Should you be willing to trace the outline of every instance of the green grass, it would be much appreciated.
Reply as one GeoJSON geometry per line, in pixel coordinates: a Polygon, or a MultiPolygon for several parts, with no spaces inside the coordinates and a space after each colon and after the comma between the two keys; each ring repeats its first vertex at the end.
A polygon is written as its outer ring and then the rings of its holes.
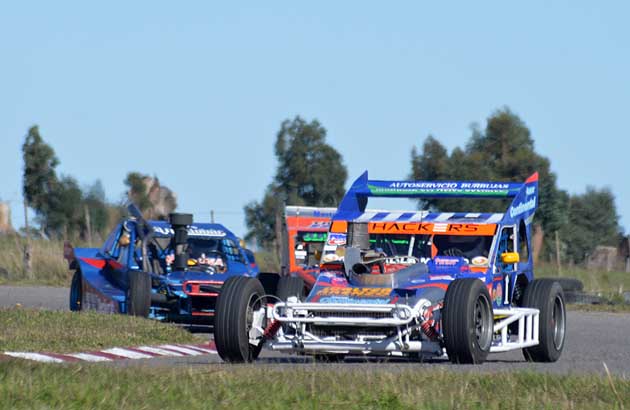
{"type": "Polygon", "coordinates": [[[60,312],[15,308],[0,310],[0,351],[27,351],[36,352],[67,353],[101,349],[118,346],[136,346],[146,344],[177,343],[201,343],[206,341],[174,325],[123,315],[100,314],[93,312],[60,312]]]}
{"type": "Polygon", "coordinates": [[[0,409],[84,409],[88,408],[111,409],[293,409],[468,409],[612,409],[630,406],[630,381],[593,375],[575,376],[562,376],[524,372],[496,374],[483,374],[452,372],[441,370],[412,369],[389,372],[370,369],[342,368],[336,371],[326,367],[286,367],[211,365],[193,368],[160,368],[150,367],[117,368],[100,365],[50,365],[8,360],[0,363],[0,409]]]}
{"type": "Polygon", "coordinates": [[[256,262],[259,266],[261,272],[280,272],[280,263],[278,259],[274,253],[265,251],[260,251],[255,253],[256,262]]]}

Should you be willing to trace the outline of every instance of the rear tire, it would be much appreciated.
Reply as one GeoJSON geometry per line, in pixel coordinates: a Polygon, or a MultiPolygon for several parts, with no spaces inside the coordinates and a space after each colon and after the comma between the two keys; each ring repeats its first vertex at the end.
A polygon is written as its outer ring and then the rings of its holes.
{"type": "Polygon", "coordinates": [[[149,314],[151,305],[151,293],[152,287],[150,274],[138,271],[129,271],[129,288],[127,292],[127,314],[146,318],[149,314]]]}
{"type": "Polygon", "coordinates": [[[218,354],[225,362],[236,363],[251,362],[257,358],[262,348],[262,344],[254,345],[249,343],[249,331],[252,325],[251,319],[251,312],[265,305],[264,294],[264,289],[258,279],[240,276],[228,278],[222,287],[221,292],[218,298],[215,311],[214,338],[218,354]]]}
{"type": "Polygon", "coordinates": [[[550,279],[539,279],[531,282],[525,290],[523,303],[524,307],[528,307],[535,308],[540,310],[539,321],[539,344],[534,346],[523,349],[524,358],[528,361],[539,362],[554,362],[558,360],[562,352],[566,338],[566,313],[564,297],[562,287],[557,281],[550,279]]]}
{"type": "Polygon", "coordinates": [[[72,278],[70,292],[69,301],[69,305],[70,311],[81,311],[83,304],[83,298],[82,283],[83,279],[80,270],[76,270],[72,278]]]}
{"type": "Polygon", "coordinates": [[[450,360],[455,364],[479,364],[484,362],[490,350],[493,334],[493,314],[492,303],[487,289],[484,283],[480,279],[467,278],[454,280],[449,286],[445,296],[442,322],[445,347],[450,360]]]}
{"type": "Polygon", "coordinates": [[[279,279],[276,294],[278,298],[282,301],[286,301],[289,297],[294,296],[298,298],[301,301],[305,299],[305,286],[304,281],[301,277],[284,276],[279,279]]]}
{"type": "Polygon", "coordinates": [[[280,275],[276,273],[266,272],[260,272],[257,277],[261,283],[264,289],[266,295],[276,295],[277,290],[280,277],[280,275]]]}

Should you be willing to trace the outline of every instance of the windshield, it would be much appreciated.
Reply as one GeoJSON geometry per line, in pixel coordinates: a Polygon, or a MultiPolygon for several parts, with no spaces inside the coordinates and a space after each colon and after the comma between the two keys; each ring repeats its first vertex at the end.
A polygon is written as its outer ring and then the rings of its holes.
{"type": "Polygon", "coordinates": [[[412,235],[390,234],[370,234],[370,248],[379,251],[383,251],[389,256],[414,256],[418,258],[431,258],[430,235],[412,235]]]}
{"type": "Polygon", "coordinates": [[[450,235],[435,235],[433,241],[433,245],[436,249],[436,254],[438,255],[463,257],[469,260],[479,256],[488,257],[493,238],[492,236],[472,236],[450,235]]]}
{"type": "Polygon", "coordinates": [[[189,238],[188,241],[189,257],[195,259],[200,258],[202,254],[207,255],[211,253],[218,252],[220,251],[220,240],[213,238],[206,238],[202,239],[196,238],[189,238]]]}

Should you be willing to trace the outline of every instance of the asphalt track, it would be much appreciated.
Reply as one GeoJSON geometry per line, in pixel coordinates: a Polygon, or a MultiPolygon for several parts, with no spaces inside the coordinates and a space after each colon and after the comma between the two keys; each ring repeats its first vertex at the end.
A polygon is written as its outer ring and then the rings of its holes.
{"type": "MultiPolygon", "coordinates": [[[[392,359],[388,360],[367,359],[360,357],[352,357],[341,363],[330,364],[324,363],[315,363],[309,358],[264,351],[256,364],[276,368],[310,368],[314,366],[340,370],[388,371],[395,372],[420,368],[430,370],[493,372],[524,370],[565,374],[574,373],[594,373],[605,374],[604,363],[612,374],[630,378],[630,313],[612,313],[569,311],[567,322],[567,341],[562,357],[558,362],[549,364],[525,362],[520,351],[490,355],[487,362],[479,366],[452,365],[445,360],[437,359],[422,363],[392,359]]],[[[67,309],[68,289],[45,287],[12,287],[0,286],[0,307],[14,306],[18,303],[24,307],[32,307],[59,310],[67,309]]],[[[115,362],[120,366],[135,366],[139,365],[161,367],[186,366],[206,366],[210,364],[220,364],[222,360],[216,355],[206,355],[182,358],[165,358],[115,362]]]]}

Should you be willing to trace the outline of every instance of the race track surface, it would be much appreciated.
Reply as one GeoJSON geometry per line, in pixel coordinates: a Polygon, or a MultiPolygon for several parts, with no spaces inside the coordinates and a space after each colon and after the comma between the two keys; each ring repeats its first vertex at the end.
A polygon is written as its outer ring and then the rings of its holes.
{"type": "MultiPolygon", "coordinates": [[[[310,367],[314,366],[339,370],[390,371],[394,372],[420,368],[432,370],[499,372],[503,371],[526,370],[566,374],[571,373],[593,373],[605,374],[604,362],[612,374],[630,378],[630,314],[570,311],[567,320],[567,342],[561,359],[557,363],[546,364],[525,362],[520,351],[489,355],[489,361],[480,366],[452,365],[444,360],[434,360],[423,363],[392,359],[388,360],[366,359],[362,357],[347,358],[345,362],[332,364],[315,363],[308,357],[293,356],[272,352],[264,351],[255,365],[271,366],[275,368],[310,367]]],[[[25,307],[32,307],[58,310],[67,309],[68,290],[61,288],[37,287],[8,287],[0,286],[0,307],[14,306],[18,302],[25,307]]],[[[205,366],[210,363],[221,364],[221,359],[216,355],[207,355],[182,358],[159,358],[147,360],[120,361],[111,365],[126,366],[205,366]]]]}
{"type": "Polygon", "coordinates": [[[69,310],[69,289],[65,288],[40,286],[35,287],[31,286],[0,286],[0,308],[13,307],[18,304],[23,307],[34,308],[40,308],[52,310],[69,310]]]}

